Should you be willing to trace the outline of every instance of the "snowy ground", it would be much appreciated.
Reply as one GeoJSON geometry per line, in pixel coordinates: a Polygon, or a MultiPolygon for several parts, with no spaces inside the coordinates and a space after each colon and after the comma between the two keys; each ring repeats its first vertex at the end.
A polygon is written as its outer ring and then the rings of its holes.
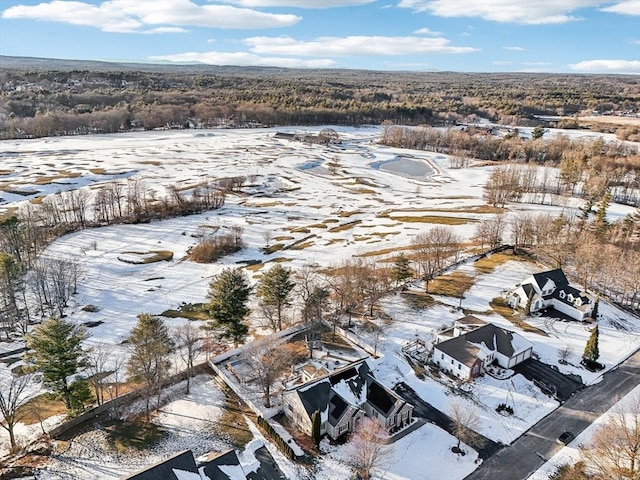
{"type": "MultiPolygon", "coordinates": [[[[126,134],[8,141],[1,141],[0,210],[14,208],[45,195],[80,188],[93,189],[102,183],[136,177],[158,196],[164,196],[167,185],[177,185],[185,191],[208,178],[213,179],[242,175],[249,177],[242,195],[228,195],[226,205],[217,211],[142,225],[124,225],[85,230],[60,238],[47,248],[45,256],[74,259],[82,263],[83,277],[66,317],[76,323],[103,322],[89,329],[88,345],[107,344],[115,356],[127,354],[121,345],[141,312],[156,313],[205,300],[209,281],[225,267],[252,260],[283,261],[295,270],[309,263],[331,267],[355,256],[379,251],[378,258],[394,255],[412,242],[415,235],[435,225],[424,216],[463,218],[465,222],[451,228],[467,241],[473,234],[476,221],[492,216],[477,209],[484,206],[483,186],[493,167],[450,169],[447,155],[398,149],[377,145],[380,128],[336,128],[344,143],[334,146],[309,145],[276,139],[274,129],[140,132],[126,134]],[[201,228],[242,226],[247,248],[212,265],[200,265],[183,259],[201,228]],[[127,251],[171,250],[173,260],[135,265],[118,260],[127,251]],[[283,249],[264,255],[265,231],[270,233],[272,244],[282,243],[283,249]],[[87,304],[99,306],[99,311],[91,313],[80,309],[87,304]],[[298,249],[287,247],[309,236],[298,249]]],[[[397,297],[391,297],[382,303],[395,322],[385,328],[379,348],[384,355],[377,363],[377,375],[388,385],[405,380],[426,400],[445,412],[452,397],[448,388],[433,380],[417,378],[400,353],[401,345],[416,336],[432,342],[435,330],[461,316],[454,308],[460,300],[444,297],[436,299],[444,304],[424,310],[413,310],[397,297]]],[[[493,439],[509,443],[557,405],[519,376],[509,381],[479,380],[472,396],[463,400],[481,409],[482,433],[493,439]],[[493,409],[512,395],[516,413],[511,417],[500,417],[493,409]]],[[[557,351],[568,344],[573,352],[568,366],[558,365],[562,371],[577,373],[589,384],[598,378],[580,367],[578,361],[589,333],[579,324],[551,324],[535,318],[531,323],[549,333],[549,337],[519,332],[531,341],[543,361],[557,365],[557,351]]],[[[488,275],[478,276],[471,264],[461,268],[477,278],[476,284],[465,296],[463,307],[479,312],[479,317],[515,330],[503,317],[489,313],[489,301],[525,277],[532,266],[511,261],[488,275]]],[[[623,313],[601,303],[601,361],[610,369],[640,345],[637,326],[623,313]]],[[[92,453],[104,439],[79,439],[75,444],[79,464],[90,463],[104,470],[102,478],[111,478],[135,469],[135,463],[118,472],[118,460],[101,462],[92,453]]],[[[580,201],[570,201],[567,207],[515,205],[509,209],[557,213],[563,208],[580,206],[580,201]]],[[[402,439],[418,449],[426,435],[444,436],[424,427],[402,439]]],[[[157,458],[182,446],[181,426],[176,424],[166,450],[153,455],[157,458]]],[[[443,455],[429,446],[418,457],[431,466],[443,455]]],[[[625,215],[634,209],[613,204],[608,212],[610,221],[625,215]]],[[[257,329],[263,322],[256,307],[250,320],[257,329]]],[[[21,343],[0,343],[0,351],[13,350],[21,343]]],[[[170,326],[182,325],[183,319],[165,319],[170,326]]],[[[165,421],[175,421],[179,416],[166,414],[165,421]]],[[[259,271],[248,271],[254,281],[259,277],[259,271]]],[[[0,431],[0,451],[7,441],[0,431]]],[[[206,423],[207,414],[193,407],[206,423]]],[[[460,466],[460,479],[470,466],[460,466]]],[[[448,444],[453,440],[448,436],[437,443],[448,444]]],[[[403,475],[399,467],[388,475],[403,475]]],[[[148,464],[151,457],[145,454],[140,460],[148,464]]],[[[187,409],[186,404],[166,408],[187,409]]],[[[0,376],[7,367],[0,362],[0,376]]],[[[216,399],[202,399],[204,406],[216,399]]]]}
{"type": "MultiPolygon", "coordinates": [[[[161,412],[152,421],[167,432],[160,442],[149,450],[119,453],[109,445],[107,432],[103,430],[93,430],[80,435],[69,442],[65,450],[57,453],[46,468],[39,472],[38,478],[45,478],[49,480],[65,480],[71,478],[81,478],[85,480],[103,480],[118,479],[165,459],[182,450],[191,449],[197,457],[211,451],[223,451],[233,447],[228,441],[215,433],[215,426],[220,416],[224,401],[224,395],[220,390],[216,381],[209,376],[200,376],[193,379],[191,394],[186,396],[182,393],[185,387],[184,383],[174,386],[169,393],[176,396],[176,400],[170,402],[162,408],[161,412]]],[[[238,454],[242,465],[247,472],[255,470],[259,465],[254,454],[255,450],[266,444],[264,439],[255,428],[253,432],[254,439],[238,454]]]]}

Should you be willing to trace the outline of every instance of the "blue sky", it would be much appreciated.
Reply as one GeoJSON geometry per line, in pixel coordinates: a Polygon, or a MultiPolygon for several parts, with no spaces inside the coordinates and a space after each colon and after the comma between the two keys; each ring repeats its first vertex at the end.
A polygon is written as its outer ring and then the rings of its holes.
{"type": "Polygon", "coordinates": [[[262,66],[350,68],[380,70],[499,72],[527,71],[589,73],[640,73],[640,0],[234,0],[1,0],[0,5],[0,55],[143,62],[175,62],[262,66]]]}

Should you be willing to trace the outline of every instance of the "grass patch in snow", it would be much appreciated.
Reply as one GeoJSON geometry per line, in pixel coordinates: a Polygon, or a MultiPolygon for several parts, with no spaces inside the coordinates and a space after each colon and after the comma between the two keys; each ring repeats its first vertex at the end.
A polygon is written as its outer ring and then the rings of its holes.
{"type": "Polygon", "coordinates": [[[439,276],[429,282],[429,293],[432,294],[459,298],[469,289],[475,284],[474,278],[462,272],[456,271],[451,273],[439,276]]]}
{"type": "Polygon", "coordinates": [[[353,215],[363,213],[363,212],[359,210],[354,210],[356,211],[342,211],[338,213],[338,216],[343,218],[345,217],[347,218],[353,215]]]}
{"type": "Polygon", "coordinates": [[[305,242],[293,245],[290,249],[291,250],[302,250],[306,248],[310,247],[314,245],[314,242],[312,241],[308,241],[306,242],[305,242]]]}
{"type": "Polygon", "coordinates": [[[99,175],[105,175],[105,169],[103,168],[90,168],[89,170],[92,174],[99,175]]]}
{"type": "Polygon", "coordinates": [[[264,248],[263,251],[266,254],[270,254],[278,251],[283,249],[285,245],[282,243],[278,243],[274,244],[264,248]]]}
{"type": "Polygon", "coordinates": [[[474,223],[478,221],[472,218],[462,217],[440,216],[433,216],[427,215],[425,216],[396,216],[390,217],[392,220],[407,223],[424,223],[446,225],[463,225],[469,223],[474,223]]]}
{"type": "Polygon", "coordinates": [[[363,221],[361,220],[357,220],[349,222],[329,229],[329,232],[334,233],[347,230],[358,224],[359,224],[363,221]]]}
{"type": "Polygon", "coordinates": [[[253,439],[253,435],[245,419],[246,416],[255,417],[252,411],[225,385],[222,390],[225,395],[225,400],[222,406],[220,416],[215,423],[214,427],[214,432],[219,435],[228,438],[236,449],[241,449],[253,439]]]}
{"type": "Polygon", "coordinates": [[[197,303],[193,304],[183,304],[177,309],[169,309],[161,313],[160,315],[165,317],[174,318],[184,318],[190,320],[207,320],[209,319],[206,313],[202,310],[203,304],[201,303],[197,303]]]}
{"type": "Polygon", "coordinates": [[[332,223],[339,223],[339,220],[331,218],[327,219],[326,219],[321,222],[325,224],[332,223]]]}
{"type": "Polygon", "coordinates": [[[533,326],[522,320],[521,316],[508,305],[502,297],[496,297],[489,303],[494,312],[498,313],[505,318],[511,323],[525,331],[539,334],[545,336],[549,336],[546,332],[533,326]]]}
{"type": "Polygon", "coordinates": [[[120,453],[126,453],[132,449],[143,451],[158,443],[166,434],[165,430],[155,424],[143,421],[143,415],[138,418],[124,421],[114,420],[113,423],[106,427],[110,441],[115,449],[120,453]]]}
{"type": "Polygon", "coordinates": [[[264,263],[260,262],[261,263],[256,263],[249,265],[246,266],[245,269],[254,273],[258,271],[264,267],[264,263]]]}
{"type": "Polygon", "coordinates": [[[125,263],[134,264],[148,264],[163,261],[171,261],[173,258],[173,252],[168,250],[151,250],[153,251],[143,252],[129,251],[123,252],[123,255],[117,257],[119,260],[125,263]]]}
{"type": "Polygon", "coordinates": [[[511,260],[514,260],[514,256],[509,254],[501,253],[495,253],[488,256],[482,258],[473,263],[474,267],[479,273],[488,274],[492,273],[497,267],[511,260]]]}
{"type": "Polygon", "coordinates": [[[411,291],[405,291],[401,293],[405,299],[406,299],[413,309],[418,310],[429,308],[435,305],[436,303],[432,296],[425,292],[411,291]]]}
{"type": "Polygon", "coordinates": [[[61,399],[57,399],[52,393],[44,393],[32,398],[19,408],[19,416],[25,425],[31,425],[56,415],[66,415],[68,412],[65,403],[61,399]]]}
{"type": "Polygon", "coordinates": [[[277,236],[273,238],[273,240],[278,242],[290,240],[292,240],[296,237],[290,236],[289,236],[283,235],[285,236],[277,236]]]}

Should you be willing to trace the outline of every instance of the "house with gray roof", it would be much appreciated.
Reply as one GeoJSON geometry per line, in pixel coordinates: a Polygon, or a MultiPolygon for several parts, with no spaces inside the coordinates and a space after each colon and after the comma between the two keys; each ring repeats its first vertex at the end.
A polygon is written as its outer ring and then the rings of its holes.
{"type": "Polygon", "coordinates": [[[532,313],[551,308],[577,321],[584,321],[590,318],[595,300],[591,295],[570,285],[562,269],[555,269],[534,274],[525,279],[506,295],[507,303],[514,309],[528,309],[532,313]]]}
{"type": "Polygon", "coordinates": [[[366,359],[362,359],[335,370],[328,374],[305,383],[287,388],[282,394],[283,412],[297,429],[309,435],[312,435],[312,419],[314,412],[319,412],[321,423],[321,435],[325,434],[334,439],[354,430],[360,420],[365,416],[376,419],[385,430],[392,432],[411,424],[413,407],[394,392],[376,380],[366,359]]]}
{"type": "Polygon", "coordinates": [[[247,476],[244,471],[234,450],[230,450],[222,452],[209,453],[206,457],[197,463],[192,450],[183,450],[163,461],[159,462],[121,480],[242,480],[250,478],[261,478],[247,476]]]}
{"type": "Polygon", "coordinates": [[[506,369],[510,369],[532,356],[534,346],[527,340],[518,334],[468,315],[455,324],[454,327],[438,335],[438,340],[433,349],[432,362],[442,370],[464,381],[471,380],[479,376],[488,365],[495,364],[506,369]],[[471,323],[471,319],[477,320],[471,323]]]}

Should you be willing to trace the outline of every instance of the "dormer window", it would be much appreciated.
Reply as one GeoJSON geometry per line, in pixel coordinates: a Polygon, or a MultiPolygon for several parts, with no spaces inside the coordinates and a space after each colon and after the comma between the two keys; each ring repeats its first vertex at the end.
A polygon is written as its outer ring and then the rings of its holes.
{"type": "Polygon", "coordinates": [[[563,291],[565,290],[561,290],[559,293],[559,297],[562,299],[564,299],[566,297],[566,293],[563,291]]]}
{"type": "Polygon", "coordinates": [[[575,301],[575,305],[579,307],[580,306],[581,306],[583,302],[582,303],[582,299],[578,297],[575,301]]]}
{"type": "Polygon", "coordinates": [[[571,293],[567,296],[567,300],[570,302],[573,302],[574,300],[574,298],[572,294],[571,293]]]}

